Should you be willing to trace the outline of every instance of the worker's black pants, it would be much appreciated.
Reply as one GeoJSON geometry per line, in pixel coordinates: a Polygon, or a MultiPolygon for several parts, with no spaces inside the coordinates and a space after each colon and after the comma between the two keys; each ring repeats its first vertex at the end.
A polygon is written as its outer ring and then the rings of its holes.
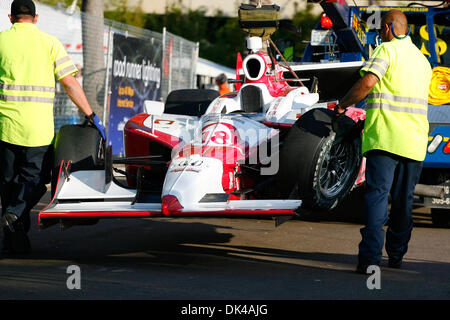
{"type": "Polygon", "coordinates": [[[359,245],[359,252],[358,259],[360,265],[380,265],[385,234],[383,227],[389,220],[386,238],[386,250],[389,258],[395,261],[401,261],[408,248],[408,243],[410,239],[413,226],[412,217],[413,193],[420,176],[422,168],[422,162],[416,161],[379,150],[366,152],[365,210],[365,227],[361,229],[362,240],[359,245]],[[391,194],[391,209],[388,215],[389,193],[391,194]]]}
{"type": "MultiPolygon", "coordinates": [[[[0,193],[2,209],[2,215],[7,212],[15,214],[19,219],[26,233],[30,230],[30,211],[39,201],[46,191],[45,184],[50,182],[51,174],[51,168],[53,161],[53,146],[26,147],[10,144],[0,140],[0,193]]],[[[4,234],[4,242],[8,237],[10,232],[8,228],[3,228],[4,234]]]]}

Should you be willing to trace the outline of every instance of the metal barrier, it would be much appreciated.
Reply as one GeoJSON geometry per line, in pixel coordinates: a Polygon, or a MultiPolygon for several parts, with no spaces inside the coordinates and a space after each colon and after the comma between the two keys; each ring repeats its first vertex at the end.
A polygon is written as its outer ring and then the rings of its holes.
{"type": "MultiPolygon", "coordinates": [[[[163,33],[159,33],[86,14],[65,8],[53,7],[36,2],[36,10],[39,15],[38,28],[43,31],[58,38],[66,48],[69,55],[80,70],[77,78],[85,91],[92,108],[103,120],[107,126],[108,124],[113,64],[114,35],[136,38],[152,44],[157,48],[161,63],[160,100],[165,100],[169,92],[176,89],[196,88],[196,78],[195,73],[198,55],[198,43],[194,43],[170,33],[164,29],[163,33]]],[[[81,123],[83,119],[77,108],[67,95],[62,87],[57,83],[54,107],[55,127],[56,133],[63,124],[81,123]]],[[[7,16],[10,12],[11,1],[0,1],[0,32],[11,27],[7,16]]]]}
{"type": "Polygon", "coordinates": [[[194,43],[186,40],[185,39],[170,33],[164,28],[163,33],[164,50],[163,59],[162,95],[166,98],[170,91],[179,89],[194,88],[196,87],[196,67],[198,59],[199,46],[198,43],[194,43]]]}

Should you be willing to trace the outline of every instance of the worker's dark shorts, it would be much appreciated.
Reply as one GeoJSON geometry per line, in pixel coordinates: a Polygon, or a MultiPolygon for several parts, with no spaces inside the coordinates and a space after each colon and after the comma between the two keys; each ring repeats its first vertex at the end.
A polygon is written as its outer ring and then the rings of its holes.
{"type": "Polygon", "coordinates": [[[0,192],[2,208],[2,215],[6,212],[14,213],[19,219],[23,220],[24,227],[29,228],[29,212],[39,201],[46,191],[46,184],[50,182],[51,176],[51,169],[53,162],[53,146],[27,147],[10,144],[0,140],[0,192]]]}

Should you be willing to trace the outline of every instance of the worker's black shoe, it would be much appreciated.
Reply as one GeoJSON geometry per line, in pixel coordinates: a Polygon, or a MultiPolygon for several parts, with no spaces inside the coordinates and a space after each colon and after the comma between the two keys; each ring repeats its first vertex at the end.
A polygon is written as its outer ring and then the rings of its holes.
{"type": "Polygon", "coordinates": [[[11,241],[13,253],[20,254],[27,254],[31,252],[31,247],[29,239],[24,230],[23,226],[21,222],[19,222],[14,225],[15,231],[12,233],[11,237],[11,241]]]}
{"type": "Polygon", "coordinates": [[[367,271],[367,269],[371,266],[380,266],[377,264],[358,264],[356,269],[355,272],[357,273],[366,275],[366,274],[371,274],[373,273],[373,269],[371,269],[369,273],[367,271]]]}
{"type": "Polygon", "coordinates": [[[402,265],[402,260],[400,259],[395,259],[389,258],[388,262],[388,266],[391,268],[398,269],[400,269],[402,265]]]}
{"type": "Polygon", "coordinates": [[[14,223],[18,220],[18,218],[15,214],[8,212],[2,216],[2,225],[7,228],[12,232],[14,232],[14,226],[13,228],[14,223]]]}
{"type": "Polygon", "coordinates": [[[27,254],[31,252],[31,247],[29,239],[25,231],[22,223],[17,216],[11,213],[5,213],[2,218],[2,222],[3,226],[9,229],[8,241],[4,241],[2,250],[2,254],[27,254]]]}
{"type": "Polygon", "coordinates": [[[363,275],[367,274],[367,268],[370,266],[366,264],[358,264],[356,268],[355,272],[361,274],[365,274],[363,275]]]}

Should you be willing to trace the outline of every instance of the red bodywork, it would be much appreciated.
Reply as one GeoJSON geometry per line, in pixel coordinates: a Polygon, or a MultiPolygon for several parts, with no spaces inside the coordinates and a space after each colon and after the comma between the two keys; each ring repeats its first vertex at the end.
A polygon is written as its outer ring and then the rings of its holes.
{"type": "MultiPolygon", "coordinates": [[[[216,158],[223,162],[223,176],[222,183],[224,192],[231,193],[251,186],[256,182],[251,179],[239,178],[240,174],[239,162],[245,161],[249,155],[248,146],[240,140],[237,130],[232,126],[222,123],[221,124],[229,127],[219,132],[227,136],[209,136],[209,128],[214,125],[208,125],[202,128],[203,139],[201,147],[188,144],[178,151],[178,156],[186,156],[192,154],[216,158]],[[205,142],[207,138],[211,140],[229,139],[234,140],[225,147],[213,142],[213,146],[205,142]]],[[[182,140],[177,137],[146,127],[143,123],[150,116],[146,114],[139,114],[128,121],[124,129],[125,152],[127,157],[136,157],[150,155],[163,155],[168,164],[172,160],[171,152],[182,140]]],[[[267,87],[271,96],[275,98],[284,97],[296,88],[289,85],[286,81],[282,81],[283,77],[283,70],[276,65],[273,72],[267,72],[273,68],[271,58],[262,51],[255,54],[265,61],[265,69],[262,77],[257,80],[244,79],[244,84],[262,84],[267,87]]],[[[362,109],[349,107],[345,114],[356,122],[365,118],[365,113],[362,109]]],[[[167,168],[146,166],[145,170],[160,177],[162,184],[167,168]]],[[[263,122],[266,126],[282,130],[287,130],[292,127],[292,123],[281,123],[263,122]]],[[[238,54],[236,77],[239,78],[242,71],[242,60],[238,54]]],[[[135,175],[138,165],[127,165],[127,172],[135,175]]],[[[358,184],[364,181],[364,173],[365,167],[363,162],[358,180],[358,184]]],[[[232,92],[222,96],[221,98],[235,98],[238,92],[232,92]]],[[[136,182],[128,178],[129,185],[134,187],[136,182]]],[[[334,109],[334,103],[329,103],[327,108],[334,109]]],[[[231,200],[239,198],[230,194],[231,200]]]]}

